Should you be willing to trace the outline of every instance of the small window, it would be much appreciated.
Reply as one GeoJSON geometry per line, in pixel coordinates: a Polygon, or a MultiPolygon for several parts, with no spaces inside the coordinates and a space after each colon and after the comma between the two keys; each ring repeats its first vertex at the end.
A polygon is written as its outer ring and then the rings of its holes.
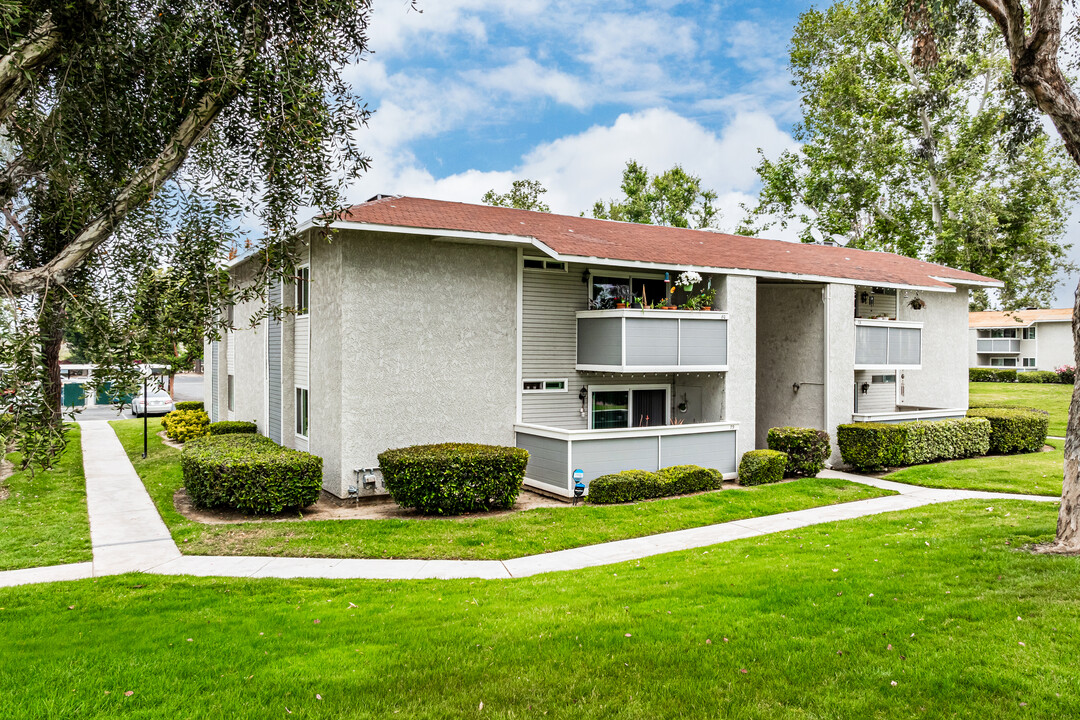
{"type": "Polygon", "coordinates": [[[229,411],[234,411],[234,376],[230,374],[227,377],[227,407],[229,411]]]}
{"type": "Polygon", "coordinates": [[[522,390],[526,393],[551,392],[567,392],[567,379],[554,379],[552,380],[524,380],[522,390]]]}
{"type": "Polygon", "coordinates": [[[1022,338],[1025,340],[1032,340],[1036,339],[1036,329],[1033,325],[1032,327],[1024,328],[1022,338]]]}
{"type": "Polygon", "coordinates": [[[872,375],[871,380],[872,383],[877,384],[896,383],[896,378],[895,374],[890,374],[888,375],[872,375]]]}
{"type": "Polygon", "coordinates": [[[567,271],[567,263],[559,261],[548,260],[537,258],[527,257],[523,259],[523,265],[524,269],[543,270],[565,272],[567,271]]]}
{"type": "Polygon", "coordinates": [[[295,289],[295,304],[298,315],[309,315],[309,309],[310,268],[305,266],[297,269],[295,289]]]}
{"type": "Polygon", "coordinates": [[[1024,357],[1023,360],[1023,367],[1028,368],[1032,368],[1036,367],[1036,359],[1032,357],[1024,357]]]}
{"type": "Polygon", "coordinates": [[[1017,329],[995,329],[991,331],[991,338],[1010,338],[1015,339],[1017,336],[1017,329]]]}
{"type": "Polygon", "coordinates": [[[1016,367],[1017,363],[1016,358],[992,357],[990,363],[992,367],[1016,367]]]}
{"type": "Polygon", "coordinates": [[[304,438],[308,437],[308,390],[304,388],[296,388],[296,406],[295,410],[296,416],[296,435],[304,438]]]}

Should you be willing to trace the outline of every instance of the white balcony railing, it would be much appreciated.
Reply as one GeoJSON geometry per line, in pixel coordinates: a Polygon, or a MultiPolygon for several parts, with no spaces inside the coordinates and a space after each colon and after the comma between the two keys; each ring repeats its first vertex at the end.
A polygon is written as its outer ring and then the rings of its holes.
{"type": "Polygon", "coordinates": [[[577,312],[577,349],[576,370],[583,371],[626,372],[715,372],[728,370],[727,343],[727,312],[705,311],[617,309],[577,312]]]}
{"type": "Polygon", "coordinates": [[[1020,354],[1020,340],[1007,338],[979,338],[977,341],[977,353],[1003,353],[1020,354]]]}

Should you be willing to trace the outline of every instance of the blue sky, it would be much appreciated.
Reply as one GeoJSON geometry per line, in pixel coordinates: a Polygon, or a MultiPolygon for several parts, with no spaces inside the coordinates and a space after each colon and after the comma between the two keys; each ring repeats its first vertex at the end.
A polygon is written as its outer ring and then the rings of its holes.
{"type": "MultiPolygon", "coordinates": [[[[790,130],[798,118],[798,100],[786,68],[787,46],[794,23],[810,2],[724,2],[544,0],[418,0],[419,14],[407,0],[376,1],[370,31],[370,56],[349,70],[349,80],[375,114],[358,138],[373,162],[371,171],[352,188],[348,199],[357,202],[382,192],[478,203],[486,189],[506,190],[514,178],[539,179],[549,191],[545,198],[555,212],[574,214],[589,210],[596,200],[616,197],[623,165],[632,157],[656,172],[680,164],[718,192],[724,229],[734,229],[743,215],[739,203],[753,203],[758,187],[753,169],[760,147],[770,156],[796,146],[790,130]]],[[[1071,291],[1062,291],[1058,301],[1071,306],[1071,291]]]]}

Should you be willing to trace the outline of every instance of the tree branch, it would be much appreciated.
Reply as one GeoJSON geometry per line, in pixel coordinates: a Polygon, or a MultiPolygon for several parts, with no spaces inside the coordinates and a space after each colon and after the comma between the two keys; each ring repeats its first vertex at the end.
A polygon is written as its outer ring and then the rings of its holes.
{"type": "Polygon", "coordinates": [[[46,12],[41,21],[28,35],[13,45],[7,55],[0,58],[0,120],[6,118],[14,108],[15,102],[30,85],[28,73],[50,61],[59,51],[62,38],[62,34],[53,20],[50,12],[46,12]]]}
{"type": "Polygon", "coordinates": [[[15,197],[26,182],[36,175],[37,171],[24,156],[19,156],[7,163],[0,171],[0,205],[6,204],[11,198],[15,197]]]}
{"type": "Polygon", "coordinates": [[[241,86],[265,37],[265,24],[254,15],[248,19],[243,43],[239,49],[232,71],[227,74],[216,90],[208,91],[182,121],[161,152],[151,161],[138,170],[118,193],[109,206],[95,217],[45,265],[0,276],[0,284],[4,284],[16,295],[41,291],[50,284],[63,284],[70,272],[79,267],[90,253],[109,238],[116,225],[133,209],[154,196],[164,183],[172,177],[186,159],[191,147],[203,137],[219,114],[239,94],[241,86]]]}

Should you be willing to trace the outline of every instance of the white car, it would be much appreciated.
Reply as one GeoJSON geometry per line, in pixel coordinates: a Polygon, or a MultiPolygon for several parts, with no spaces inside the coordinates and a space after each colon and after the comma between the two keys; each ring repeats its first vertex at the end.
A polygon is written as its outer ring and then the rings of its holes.
{"type": "Polygon", "coordinates": [[[154,414],[165,414],[173,411],[175,407],[173,400],[169,393],[164,390],[150,390],[147,395],[144,407],[144,396],[141,391],[134,396],[131,403],[132,414],[136,416],[154,414]]]}

